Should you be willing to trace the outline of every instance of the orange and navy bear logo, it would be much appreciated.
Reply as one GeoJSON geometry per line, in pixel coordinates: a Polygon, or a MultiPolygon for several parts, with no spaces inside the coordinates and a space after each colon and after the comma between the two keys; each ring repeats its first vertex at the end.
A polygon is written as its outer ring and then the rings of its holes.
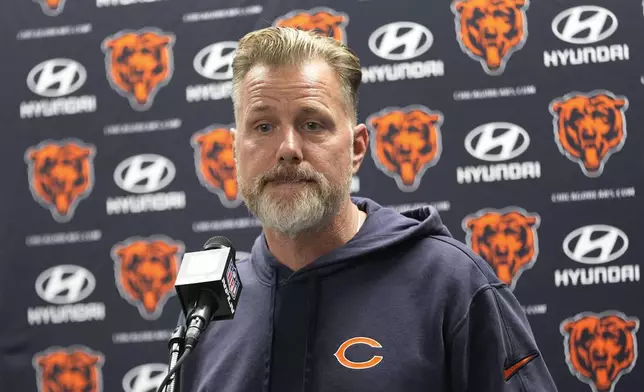
{"type": "Polygon", "coordinates": [[[525,12],[528,7],[528,0],[456,0],[452,5],[452,10],[455,15],[455,23],[457,40],[463,52],[480,63],[484,71],[490,75],[499,75],[503,73],[510,57],[524,46],[528,36],[527,25],[527,18],[525,12]]]}
{"type": "Polygon", "coordinates": [[[347,36],[346,29],[349,22],[349,17],[346,13],[342,13],[326,7],[318,7],[308,10],[298,10],[292,11],[287,14],[277,18],[273,25],[277,27],[291,27],[309,31],[314,31],[322,35],[332,37],[345,44],[347,43],[347,36]]]}
{"type": "Polygon", "coordinates": [[[559,98],[554,99],[548,107],[553,117],[554,136],[560,152],[570,160],[579,164],[584,174],[588,177],[597,177],[601,175],[607,161],[611,155],[620,151],[625,143],[626,135],[626,126],[625,111],[628,107],[628,100],[624,97],[618,97],[607,91],[597,91],[589,93],[571,93],[559,98]]]}
{"type": "Polygon", "coordinates": [[[194,150],[194,159],[196,172],[201,184],[207,189],[219,196],[221,202],[225,207],[232,208],[238,207],[243,201],[239,192],[236,171],[236,166],[233,149],[233,139],[230,127],[223,125],[212,125],[195,133],[191,139],[191,144],[194,150]]]}
{"type": "Polygon", "coordinates": [[[104,355],[93,351],[83,346],[74,346],[68,348],[54,347],[34,356],[32,362],[36,370],[38,391],[45,392],[63,391],[68,392],[103,392],[102,369],[104,362],[104,355]]]}
{"type": "Polygon", "coordinates": [[[182,242],[159,236],[155,236],[148,238],[130,238],[114,246],[111,251],[111,255],[115,263],[115,279],[120,295],[131,304],[137,307],[142,317],[148,320],[154,320],[159,318],[168,299],[175,294],[174,285],[178,272],[180,259],[185,248],[182,242]]]}
{"type": "Polygon", "coordinates": [[[24,158],[28,168],[28,176],[30,189],[34,200],[50,211],[54,220],[60,223],[68,222],[73,218],[76,209],[81,200],[85,199],[92,192],[94,183],[94,158],[96,154],[95,146],[76,140],[67,139],[60,141],[47,140],[37,145],[27,149],[24,158]]]}
{"type": "Polygon", "coordinates": [[[417,189],[426,170],[436,165],[440,158],[442,151],[442,140],[440,128],[443,121],[443,116],[441,112],[431,110],[421,105],[414,105],[403,108],[386,108],[367,117],[366,124],[371,134],[371,140],[370,144],[372,157],[378,168],[390,177],[394,178],[399,189],[406,192],[412,192],[417,189]]]}
{"type": "Polygon", "coordinates": [[[522,273],[533,267],[537,259],[538,253],[538,240],[537,229],[540,223],[540,215],[533,213],[528,213],[519,207],[509,207],[501,210],[489,209],[483,209],[474,214],[466,216],[462,222],[462,227],[466,233],[466,242],[468,246],[491,266],[498,278],[514,290],[518,280],[522,273]]]}
{"type": "Polygon", "coordinates": [[[579,380],[589,385],[593,392],[613,392],[619,379],[632,370],[636,363],[638,355],[637,339],[635,334],[639,328],[639,319],[632,317],[627,317],[619,311],[608,311],[600,314],[585,312],[563,321],[560,325],[560,332],[565,337],[564,349],[567,363],[572,374],[576,376],[579,380]]]}
{"type": "Polygon", "coordinates": [[[152,29],[147,28],[137,31],[122,31],[105,39],[102,44],[102,49],[105,55],[106,74],[112,88],[124,97],[128,99],[132,108],[138,111],[144,111],[151,107],[159,90],[170,82],[174,72],[174,62],[173,47],[176,37],[171,33],[165,33],[152,29]]]}
{"type": "Polygon", "coordinates": [[[65,5],[66,0],[32,0],[39,4],[44,14],[48,16],[56,16],[62,13],[65,5]]]}

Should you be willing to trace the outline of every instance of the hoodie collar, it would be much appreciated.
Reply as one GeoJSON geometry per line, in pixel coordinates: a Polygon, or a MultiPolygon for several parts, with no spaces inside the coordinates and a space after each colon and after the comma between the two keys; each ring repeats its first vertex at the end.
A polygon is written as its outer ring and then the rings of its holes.
{"type": "Polygon", "coordinates": [[[375,252],[409,239],[432,235],[441,235],[452,236],[442,222],[435,208],[429,205],[401,213],[389,208],[384,207],[369,198],[361,197],[351,197],[352,202],[356,204],[359,209],[367,213],[367,217],[358,233],[345,244],[320,257],[296,272],[279,262],[270,251],[263,231],[256,239],[251,251],[251,261],[260,281],[267,285],[272,285],[275,281],[274,273],[278,275],[277,283],[281,284],[288,280],[324,270],[334,266],[338,268],[355,258],[375,252]]]}

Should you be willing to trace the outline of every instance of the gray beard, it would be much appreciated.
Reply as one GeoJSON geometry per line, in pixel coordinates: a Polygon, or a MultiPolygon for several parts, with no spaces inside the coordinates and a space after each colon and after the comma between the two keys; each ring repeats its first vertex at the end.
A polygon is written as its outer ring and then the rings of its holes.
{"type": "Polygon", "coordinates": [[[307,183],[296,190],[294,195],[284,198],[272,196],[269,191],[262,190],[261,179],[257,178],[251,186],[245,185],[238,177],[239,188],[246,205],[250,212],[260,220],[264,229],[273,229],[285,236],[292,237],[300,233],[321,231],[327,226],[332,217],[336,216],[344,201],[349,197],[352,175],[351,167],[349,167],[346,174],[346,180],[339,184],[332,185],[320,174],[316,173],[314,182],[307,183]]]}
{"type": "Polygon", "coordinates": [[[247,205],[249,209],[261,222],[265,229],[273,229],[286,236],[291,237],[304,232],[311,232],[324,227],[332,217],[336,215],[340,209],[344,194],[343,190],[339,188],[325,192],[321,192],[319,184],[308,183],[288,199],[281,199],[264,192],[256,198],[247,198],[247,205]]]}
{"type": "MultiPolygon", "coordinates": [[[[353,146],[352,142],[349,146],[350,163],[345,172],[345,178],[343,182],[338,184],[332,184],[320,173],[307,169],[288,167],[277,167],[255,178],[248,184],[244,183],[238,174],[242,170],[237,170],[237,180],[240,192],[249,211],[260,220],[264,229],[271,229],[291,238],[301,233],[323,231],[340,209],[343,202],[349,197],[353,172],[351,164],[353,160],[353,146]],[[265,180],[275,173],[281,173],[289,179],[305,178],[314,180],[300,187],[293,195],[283,199],[272,196],[263,189],[265,180]]],[[[235,159],[238,169],[240,163],[235,159]]]]}

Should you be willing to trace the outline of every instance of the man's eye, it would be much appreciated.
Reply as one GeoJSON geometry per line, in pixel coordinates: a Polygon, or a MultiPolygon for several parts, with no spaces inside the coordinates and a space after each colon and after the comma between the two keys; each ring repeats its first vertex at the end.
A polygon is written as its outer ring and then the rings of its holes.
{"type": "Polygon", "coordinates": [[[318,130],[323,127],[318,123],[314,122],[308,122],[305,124],[305,128],[310,131],[313,131],[318,130]]]}
{"type": "Polygon", "coordinates": [[[272,125],[268,124],[260,124],[257,128],[260,132],[264,133],[269,132],[273,129],[272,125]]]}

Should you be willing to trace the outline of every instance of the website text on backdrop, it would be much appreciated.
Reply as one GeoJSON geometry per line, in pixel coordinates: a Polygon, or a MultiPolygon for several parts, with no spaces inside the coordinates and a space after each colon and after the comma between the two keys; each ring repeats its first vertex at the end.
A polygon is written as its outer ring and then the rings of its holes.
{"type": "MultiPolygon", "coordinates": [[[[401,213],[384,207],[371,199],[350,196],[351,178],[359,169],[370,144],[366,124],[358,124],[356,111],[361,74],[358,56],[339,41],[293,28],[271,27],[249,33],[241,39],[233,62],[234,148],[238,185],[247,207],[263,224],[249,257],[236,263],[245,288],[234,319],[213,324],[202,334],[200,343],[184,364],[181,375],[183,392],[338,391],[553,392],[557,390],[520,304],[505,283],[500,281],[486,262],[450,235],[435,209],[429,206],[401,213]]],[[[408,143],[421,142],[428,132],[412,111],[409,116],[408,143]]]]}

